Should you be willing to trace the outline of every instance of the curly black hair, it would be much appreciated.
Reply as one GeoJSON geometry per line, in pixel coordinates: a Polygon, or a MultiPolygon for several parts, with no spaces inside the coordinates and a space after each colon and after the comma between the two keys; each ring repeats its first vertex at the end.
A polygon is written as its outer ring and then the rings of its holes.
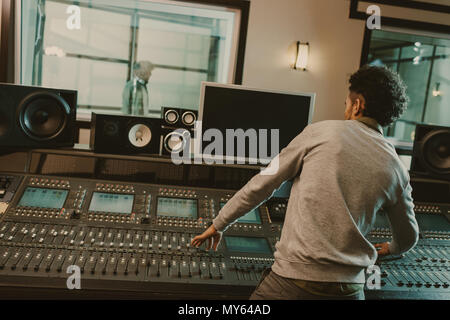
{"type": "Polygon", "coordinates": [[[400,77],[397,73],[385,67],[365,65],[352,75],[349,80],[350,86],[349,88],[350,92],[361,94],[365,100],[365,109],[362,115],[373,118],[383,127],[389,125],[398,118],[406,110],[409,100],[406,91],[406,86],[400,77]]]}

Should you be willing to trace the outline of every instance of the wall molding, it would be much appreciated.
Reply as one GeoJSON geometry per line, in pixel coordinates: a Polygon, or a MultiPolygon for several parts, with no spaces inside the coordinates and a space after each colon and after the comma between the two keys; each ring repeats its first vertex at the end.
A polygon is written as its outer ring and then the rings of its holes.
{"type": "MultiPolygon", "coordinates": [[[[366,20],[370,16],[365,12],[358,11],[358,6],[359,2],[363,2],[378,5],[386,5],[410,9],[414,9],[439,13],[450,14],[450,6],[446,5],[429,3],[428,2],[405,0],[351,0],[349,18],[362,20],[366,20]]],[[[421,30],[444,33],[450,34],[450,25],[438,24],[425,21],[420,21],[398,18],[385,16],[381,15],[381,25],[384,25],[403,28],[421,30]]],[[[450,15],[449,19],[450,22],[450,15]]]]}

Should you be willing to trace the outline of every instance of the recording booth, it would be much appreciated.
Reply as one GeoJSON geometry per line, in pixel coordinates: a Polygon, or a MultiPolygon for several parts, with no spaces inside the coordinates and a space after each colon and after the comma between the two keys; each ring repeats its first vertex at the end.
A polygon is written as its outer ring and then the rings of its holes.
{"type": "MultiPolygon", "coordinates": [[[[205,230],[230,198],[311,123],[328,119],[340,119],[343,100],[347,90],[336,89],[336,77],[324,83],[314,45],[334,46],[323,34],[317,32],[309,43],[293,41],[295,62],[288,70],[274,70],[274,58],[262,53],[264,62],[245,55],[245,50],[255,56],[267,40],[256,32],[263,26],[260,8],[272,1],[206,1],[183,2],[133,1],[133,8],[115,2],[58,0],[17,2],[3,0],[1,4],[0,163],[0,298],[128,299],[247,299],[256,287],[264,270],[272,265],[276,243],[280,238],[292,183],[288,180],[266,201],[237,220],[225,233],[217,252],[191,246],[191,239],[205,230]],[[77,290],[77,280],[70,277],[79,270],[81,290],[77,290]],[[249,15],[250,3],[254,14],[249,15]]],[[[448,55],[442,53],[450,47],[448,37],[432,38],[421,33],[405,35],[393,29],[365,31],[354,1],[350,5],[328,0],[330,8],[320,14],[345,21],[345,35],[360,24],[364,64],[368,62],[393,66],[417,89],[415,65],[426,67],[428,92],[419,97],[412,91],[413,111],[422,112],[417,119],[409,113],[384,131],[409,170],[420,237],[417,245],[403,256],[388,256],[375,262],[381,271],[380,289],[365,288],[366,299],[450,299],[450,135],[448,107],[448,68],[448,55]],[[410,55],[415,52],[422,53],[419,61],[410,55]],[[393,49],[399,58],[386,57],[393,49]],[[402,50],[412,53],[403,58],[402,50]]],[[[367,238],[372,243],[386,242],[392,238],[387,214],[381,209],[367,238]]],[[[359,60],[350,68],[330,60],[328,67],[342,78],[343,89],[346,75],[355,70],[359,60]]],[[[285,12],[300,10],[306,1],[280,5],[285,12]]],[[[302,30],[302,21],[288,21],[302,30]]],[[[278,48],[268,47],[268,53],[279,52],[278,48]]],[[[339,51],[338,47],[327,47],[327,52],[339,51]]],[[[344,53],[339,59],[354,59],[344,53]]],[[[311,15],[320,13],[311,7],[311,15]]]]}

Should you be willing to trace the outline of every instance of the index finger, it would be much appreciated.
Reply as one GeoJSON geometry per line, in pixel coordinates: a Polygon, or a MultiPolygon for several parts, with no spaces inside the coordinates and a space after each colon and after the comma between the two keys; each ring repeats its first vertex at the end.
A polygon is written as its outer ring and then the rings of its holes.
{"type": "Polygon", "coordinates": [[[201,235],[197,235],[199,236],[194,237],[191,242],[191,245],[198,246],[196,245],[201,245],[203,243],[204,239],[203,240],[201,235]]]}

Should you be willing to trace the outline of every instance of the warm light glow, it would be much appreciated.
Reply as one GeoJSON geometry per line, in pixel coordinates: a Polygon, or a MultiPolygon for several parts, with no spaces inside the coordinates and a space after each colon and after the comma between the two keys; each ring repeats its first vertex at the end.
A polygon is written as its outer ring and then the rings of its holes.
{"type": "Polygon", "coordinates": [[[294,69],[297,69],[306,70],[308,62],[309,54],[309,43],[305,43],[297,42],[297,53],[296,60],[294,65],[294,69]]]}
{"type": "Polygon", "coordinates": [[[440,83],[436,83],[435,86],[435,87],[432,91],[433,98],[434,97],[438,97],[442,95],[442,93],[439,89],[440,85],[440,83]]]}
{"type": "Polygon", "coordinates": [[[434,97],[438,97],[442,95],[442,92],[438,90],[434,90],[433,89],[432,94],[434,97]]]}

